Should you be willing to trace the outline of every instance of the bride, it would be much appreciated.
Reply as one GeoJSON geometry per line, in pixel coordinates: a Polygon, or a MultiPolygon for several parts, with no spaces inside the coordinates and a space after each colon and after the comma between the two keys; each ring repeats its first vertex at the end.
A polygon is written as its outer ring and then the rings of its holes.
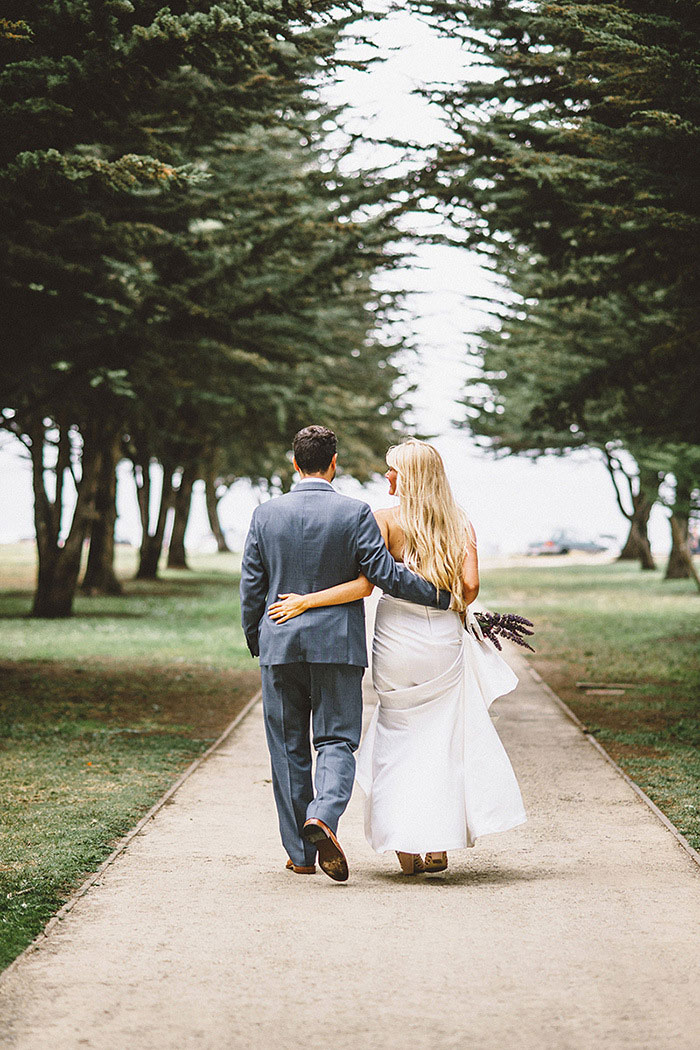
{"type": "MultiPolygon", "coordinates": [[[[358,752],[356,779],[366,795],[365,833],[375,852],[395,851],[405,875],[446,870],[448,851],[472,846],[478,836],[508,830],[526,821],[520,790],[510,763],[487,710],[494,699],[515,689],[517,677],[491,644],[477,639],[470,626],[468,607],[478,594],[479,580],[476,540],[470,523],[453,498],[440,454],[428,443],[411,438],[387,452],[389,495],[398,495],[399,506],[375,513],[385,544],[394,558],[453,596],[449,610],[439,610],[383,595],[378,604],[372,650],[372,677],[379,702],[358,752]]],[[[315,607],[352,602],[370,595],[373,586],[361,575],[356,580],[306,595],[284,594],[269,608],[270,617],[281,623],[315,607]]]]}

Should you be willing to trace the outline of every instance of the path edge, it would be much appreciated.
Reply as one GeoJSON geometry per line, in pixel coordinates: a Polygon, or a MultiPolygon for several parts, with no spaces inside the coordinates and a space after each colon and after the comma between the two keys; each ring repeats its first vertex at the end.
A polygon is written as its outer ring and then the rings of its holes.
{"type": "Polygon", "coordinates": [[[672,835],[695,863],[700,867],[700,854],[663,812],[633,779],[622,769],[565,701],[547,684],[537,670],[526,660],[525,662],[529,673],[532,678],[578,728],[586,739],[610,765],[672,835]]]}
{"type": "Polygon", "coordinates": [[[260,688],[251,698],[212,744],[190,764],[148,811],[119,841],[114,849],[102,863],[74,892],[58,911],[51,917],[42,930],[34,939],[0,974],[0,985],[20,964],[23,959],[34,952],[46,939],[57,925],[71,912],[75,905],[101,877],[104,873],[153,819],[197,769],[225,742],[244,720],[261,699],[262,692],[260,688]]]}

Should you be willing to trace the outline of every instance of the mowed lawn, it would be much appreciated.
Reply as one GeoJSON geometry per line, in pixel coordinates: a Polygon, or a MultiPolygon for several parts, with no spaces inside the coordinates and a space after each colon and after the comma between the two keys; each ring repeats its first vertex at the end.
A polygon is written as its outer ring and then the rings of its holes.
{"type": "Polygon", "coordinates": [[[119,549],[120,569],[127,578],[125,596],[117,598],[78,598],[75,617],[66,621],[28,620],[34,564],[32,544],[0,547],[0,969],[34,938],[76,885],[110,853],[116,841],[137,822],[187,765],[219,735],[259,687],[259,674],[246,649],[239,623],[237,557],[226,555],[194,558],[195,572],[167,572],[155,583],[128,582],[135,565],[134,551],[119,549]]]}
{"type": "Polygon", "coordinates": [[[619,764],[669,817],[695,848],[700,848],[700,597],[692,581],[663,581],[661,570],[642,573],[637,564],[619,563],[582,564],[557,558],[557,565],[542,559],[495,568],[483,567],[480,601],[490,609],[519,612],[536,622],[536,651],[531,661],[547,683],[564,699],[619,764]],[[621,694],[589,693],[576,682],[601,686],[628,685],[621,694]]]}

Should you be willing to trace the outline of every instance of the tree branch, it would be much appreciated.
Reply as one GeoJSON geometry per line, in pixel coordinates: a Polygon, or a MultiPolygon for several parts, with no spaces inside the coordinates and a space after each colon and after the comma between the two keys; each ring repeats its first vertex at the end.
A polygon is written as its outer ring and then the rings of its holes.
{"type": "Polygon", "coordinates": [[[616,474],[616,470],[620,471],[626,479],[630,488],[631,494],[631,483],[629,477],[617,458],[614,458],[607,446],[603,446],[602,449],[608,471],[612,480],[617,503],[620,510],[623,515],[628,521],[632,521],[633,513],[626,510],[623,503],[616,474]]]}

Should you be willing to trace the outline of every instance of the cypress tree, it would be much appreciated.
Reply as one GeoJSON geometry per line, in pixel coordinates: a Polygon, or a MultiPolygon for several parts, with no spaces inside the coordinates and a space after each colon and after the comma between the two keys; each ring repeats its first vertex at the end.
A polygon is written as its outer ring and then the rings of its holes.
{"type": "Polygon", "coordinates": [[[416,179],[417,192],[431,192],[459,227],[459,241],[484,252],[498,270],[511,280],[520,311],[537,327],[541,313],[552,307],[560,313],[560,332],[570,320],[578,326],[578,308],[606,319],[589,341],[579,340],[573,369],[561,374],[556,400],[574,418],[589,402],[614,399],[621,428],[660,441],[698,441],[697,414],[685,380],[691,369],[699,324],[695,255],[700,221],[696,191],[700,153],[696,4],[688,2],[540,3],[429,2],[413,5],[448,31],[461,35],[467,51],[486,72],[454,87],[432,89],[428,95],[444,108],[452,142],[440,148],[416,179]]]}
{"type": "MultiPolygon", "coordinates": [[[[447,32],[459,35],[475,68],[461,84],[428,88],[428,96],[443,107],[450,136],[415,176],[415,193],[430,193],[459,230],[454,240],[482,252],[486,264],[506,278],[508,290],[497,325],[481,338],[482,382],[472,385],[465,399],[470,426],[493,447],[521,452],[565,452],[583,445],[597,447],[604,453],[624,447],[636,457],[637,471],[627,477],[632,504],[619,500],[631,526],[627,550],[653,566],[645,526],[662,478],[670,471],[670,446],[692,448],[698,437],[698,417],[687,379],[692,370],[700,318],[695,255],[699,225],[697,186],[700,151],[696,4],[687,2],[548,3],[429,1],[412,6],[447,32]]],[[[610,476],[626,482],[616,467],[610,476]]]]}
{"type": "Polygon", "coordinates": [[[324,114],[308,91],[321,63],[331,68],[337,35],[356,10],[353,4],[290,2],[179,2],[164,10],[154,3],[39,0],[29,10],[11,2],[2,30],[0,189],[0,288],[10,304],[4,323],[5,344],[20,362],[5,390],[5,425],[30,447],[34,461],[40,569],[35,614],[67,615],[71,610],[84,536],[97,515],[101,520],[85,585],[92,589],[112,586],[107,515],[113,514],[113,498],[104,474],[122,435],[136,466],[144,531],[140,576],[155,575],[175,478],[201,473],[202,454],[226,446],[232,430],[252,439],[246,468],[276,478],[289,470],[284,454],[294,427],[319,413],[332,415],[358,435],[358,467],[365,471],[401,412],[391,389],[397,374],[389,362],[394,351],[369,335],[379,313],[369,278],[390,235],[385,218],[358,218],[363,196],[318,155],[324,114]],[[79,499],[66,545],[60,543],[60,524],[69,467],[79,499]],[[163,465],[163,497],[154,523],[148,521],[152,462],[163,465]],[[47,469],[55,474],[55,498],[45,486],[47,469]],[[365,417],[381,407],[380,425],[365,417]]]}

